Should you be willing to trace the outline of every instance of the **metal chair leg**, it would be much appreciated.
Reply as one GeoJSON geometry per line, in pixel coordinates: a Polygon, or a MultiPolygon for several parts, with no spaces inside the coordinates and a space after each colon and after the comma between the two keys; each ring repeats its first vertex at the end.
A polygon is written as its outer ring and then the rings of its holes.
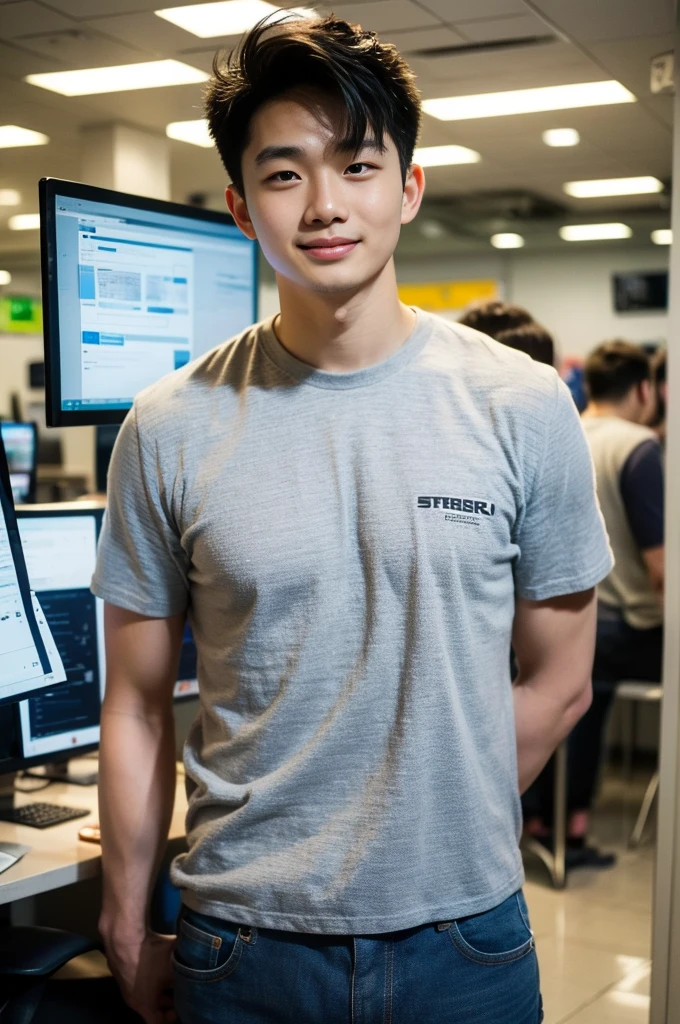
{"type": "Polygon", "coordinates": [[[632,833],[629,842],[630,848],[636,848],[640,843],[647,819],[659,787],[659,772],[656,771],[649,783],[632,833]]]}

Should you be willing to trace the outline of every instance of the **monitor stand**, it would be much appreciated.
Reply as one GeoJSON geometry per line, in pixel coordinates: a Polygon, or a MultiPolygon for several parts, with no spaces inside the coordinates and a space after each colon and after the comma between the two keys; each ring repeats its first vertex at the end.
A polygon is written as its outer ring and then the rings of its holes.
{"type": "Polygon", "coordinates": [[[39,771],[24,771],[23,776],[34,779],[43,779],[75,785],[86,786],[96,785],[98,781],[98,772],[81,773],[73,773],[69,772],[69,763],[68,761],[50,765],[39,771]]]}

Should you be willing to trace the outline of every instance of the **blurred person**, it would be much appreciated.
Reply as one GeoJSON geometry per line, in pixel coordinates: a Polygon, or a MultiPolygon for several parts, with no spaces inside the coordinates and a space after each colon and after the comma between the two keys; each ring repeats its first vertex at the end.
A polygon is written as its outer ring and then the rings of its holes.
{"type": "MultiPolygon", "coordinates": [[[[619,340],[602,344],[590,354],[584,368],[589,401],[582,419],[594,462],[598,497],[616,561],[613,569],[598,587],[598,612],[592,704],[568,739],[568,866],[610,867],[616,859],[586,842],[602,758],[606,722],[617,683],[626,678],[659,683],[662,673],[664,561],[664,492],[662,450],[657,435],[645,424],[649,417],[652,369],[648,355],[638,346],[619,340]]],[[[545,770],[523,800],[527,832],[551,846],[552,840],[553,787],[551,768],[545,770]]]]}
{"type": "Polygon", "coordinates": [[[533,321],[507,329],[502,330],[494,336],[498,342],[516,350],[524,352],[535,361],[551,366],[555,366],[555,346],[554,339],[544,327],[537,322],[533,321]]]}
{"type": "Polygon", "coordinates": [[[652,357],[651,364],[652,400],[650,414],[646,422],[656,433],[663,447],[665,447],[666,439],[667,393],[667,349],[665,347],[659,349],[652,357]]]}
{"type": "Polygon", "coordinates": [[[257,240],[276,274],[281,311],[139,393],[120,431],[109,472],[109,502],[92,589],[106,601],[107,688],[101,715],[100,797],[103,873],[101,928],[110,965],[126,998],[148,1024],[170,1020],[169,989],[182,1024],[346,1023],[354,1011],[367,1020],[454,1020],[459,1024],[538,1024],[542,1015],[535,948],[522,889],[520,795],[590,703],[597,586],[612,564],[596,497],[589,450],[571,397],[553,369],[539,365],[527,375],[525,358],[481,334],[399,302],[393,255],[402,225],[414,220],[424,193],[424,170],[412,162],[421,115],[413,74],[394,47],[332,16],[256,26],[226,63],[216,63],[206,100],[209,126],[228,174],[227,204],[243,234],[257,240]],[[150,886],[167,834],[175,786],[172,686],[187,613],[198,650],[200,711],[185,745],[188,847],[171,869],[183,901],[176,939],[151,932],[148,916],[150,886]],[[512,688],[508,655],[512,637],[520,668],[512,688]]]}
{"type": "Polygon", "coordinates": [[[524,308],[518,305],[507,303],[501,300],[495,299],[476,303],[466,309],[458,321],[465,326],[470,327],[496,340],[501,332],[509,331],[534,323],[532,315],[524,308]]]}

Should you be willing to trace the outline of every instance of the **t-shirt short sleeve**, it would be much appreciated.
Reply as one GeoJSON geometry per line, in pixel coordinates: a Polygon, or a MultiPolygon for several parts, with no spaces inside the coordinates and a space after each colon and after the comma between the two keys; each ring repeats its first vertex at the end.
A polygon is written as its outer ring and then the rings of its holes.
{"type": "Polygon", "coordinates": [[[664,544],[664,479],[662,450],[659,441],[650,438],[638,445],[628,457],[622,468],[619,481],[621,493],[632,532],[641,552],[664,544]]]}
{"type": "Polygon", "coordinates": [[[161,491],[159,470],[155,459],[145,453],[139,429],[137,410],[133,407],[122,427],[115,445],[108,474],[108,502],[98,549],[97,564],[91,587],[93,593],[107,602],[142,615],[161,618],[181,613],[188,605],[188,560],[181,546],[178,531],[173,523],[161,491]]]}
{"type": "Polygon", "coordinates": [[[589,589],[604,579],[613,566],[613,560],[596,493],[594,469],[588,444],[572,397],[564,384],[556,378],[556,390],[548,416],[540,460],[530,481],[523,510],[518,518],[515,538],[519,551],[515,566],[515,585],[518,596],[530,600],[542,600],[589,589]]]}

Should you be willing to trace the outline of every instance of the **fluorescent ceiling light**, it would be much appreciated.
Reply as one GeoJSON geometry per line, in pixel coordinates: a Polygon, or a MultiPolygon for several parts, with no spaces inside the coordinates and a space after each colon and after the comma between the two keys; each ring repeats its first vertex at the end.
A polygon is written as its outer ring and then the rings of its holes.
{"type": "Polygon", "coordinates": [[[4,125],[0,127],[0,148],[8,148],[30,146],[44,145],[49,142],[49,138],[45,135],[41,133],[14,125],[4,125]]]}
{"type": "Polygon", "coordinates": [[[421,147],[416,149],[414,153],[414,162],[424,167],[429,167],[460,164],[478,163],[481,159],[480,153],[466,147],[458,145],[439,145],[441,146],[421,147]]]}
{"type": "Polygon", "coordinates": [[[569,147],[578,145],[580,141],[580,135],[577,130],[570,128],[562,128],[543,131],[542,138],[545,144],[551,147],[569,147]]]}
{"type": "Polygon", "coordinates": [[[17,190],[11,189],[0,189],[0,206],[15,206],[20,204],[21,200],[21,195],[17,190]]]}
{"type": "Polygon", "coordinates": [[[208,80],[209,75],[193,67],[178,61],[168,59],[141,63],[81,70],[34,74],[26,76],[25,81],[32,84],[66,96],[90,95],[204,82],[208,80]]]}
{"type": "Polygon", "coordinates": [[[592,224],[564,226],[559,229],[559,236],[566,241],[583,241],[613,239],[624,239],[632,236],[632,230],[629,226],[622,223],[605,223],[603,224],[592,224]]]}
{"type": "Polygon", "coordinates": [[[40,213],[22,214],[15,215],[9,218],[8,223],[10,230],[31,230],[40,228],[40,213]]]}
{"type": "Polygon", "coordinates": [[[538,88],[495,93],[490,93],[425,100],[422,105],[425,112],[441,120],[458,120],[539,112],[632,102],[636,102],[636,97],[618,81],[608,81],[538,88]]]}
{"type": "Polygon", "coordinates": [[[263,18],[278,13],[279,17],[276,21],[291,15],[301,18],[319,18],[317,11],[305,8],[293,8],[282,12],[279,6],[268,3],[263,0],[224,0],[224,1],[163,9],[153,12],[158,16],[201,38],[236,35],[247,31],[263,18]]]}
{"type": "Polygon", "coordinates": [[[672,236],[673,234],[672,229],[658,229],[651,232],[651,239],[654,244],[661,245],[672,245],[672,236]]]}
{"type": "Polygon", "coordinates": [[[490,240],[493,246],[500,249],[511,249],[520,248],[525,245],[525,240],[519,233],[498,233],[493,235],[490,240]]]}
{"type": "Polygon", "coordinates": [[[0,286],[4,286],[10,284],[12,280],[12,276],[10,272],[6,270],[0,270],[0,286]]]}
{"type": "Polygon", "coordinates": [[[578,198],[589,198],[628,195],[648,194],[661,192],[664,187],[660,180],[651,176],[576,181],[564,183],[563,189],[568,195],[578,198]]]}
{"type": "Polygon", "coordinates": [[[208,124],[206,119],[192,120],[173,122],[166,125],[166,134],[169,138],[181,141],[205,148],[213,147],[214,143],[208,132],[208,124]]]}

